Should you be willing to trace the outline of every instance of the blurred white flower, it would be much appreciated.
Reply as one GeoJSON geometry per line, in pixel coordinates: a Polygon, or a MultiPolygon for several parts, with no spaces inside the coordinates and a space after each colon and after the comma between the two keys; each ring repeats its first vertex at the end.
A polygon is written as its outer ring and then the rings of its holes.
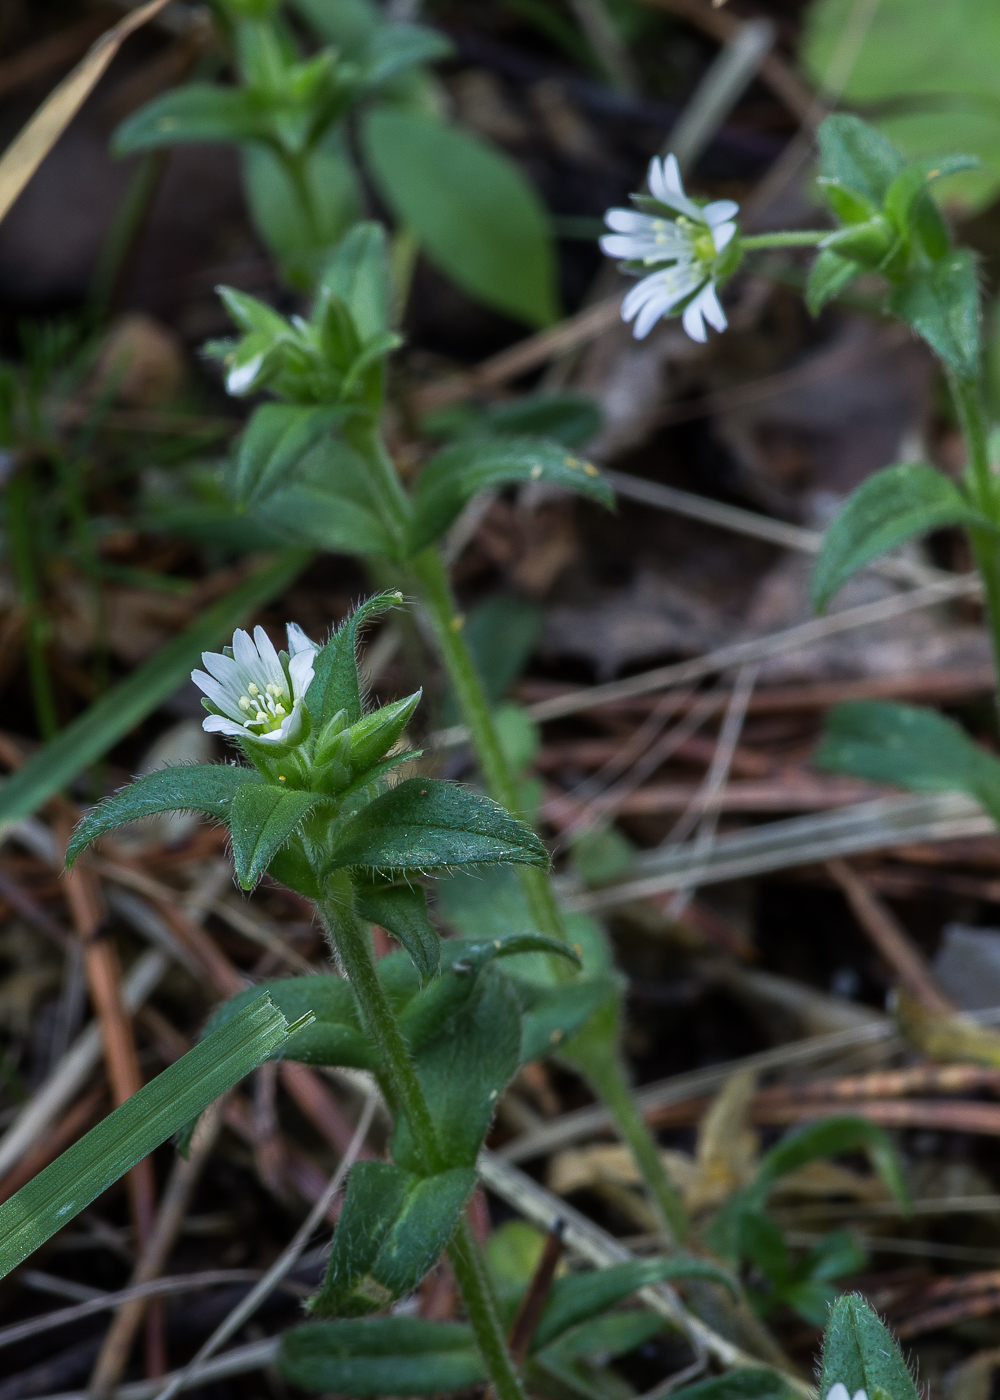
{"type": "MultiPolygon", "coordinates": [[[[827,1393],[826,1400],[852,1400],[846,1387],[842,1382],[836,1382],[827,1393]]],[[[859,1389],[854,1393],[853,1400],[869,1400],[864,1389],[859,1389]]]]}
{"type": "Polygon", "coordinates": [[[663,210],[652,213],[623,209],[609,209],[604,220],[613,232],[602,237],[599,245],[608,256],[657,268],[628,293],[623,302],[622,315],[626,321],[634,320],[634,337],[643,339],[659,319],[669,315],[683,303],[683,327],[692,340],[706,341],[706,322],[721,331],[728,325],[715,289],[720,257],[738,231],[734,218],[739,205],[727,199],[700,206],[685,195],[676,158],[671,154],[664,160],[652,159],[648,174],[650,197],[663,210]]]}
{"type": "Polygon", "coordinates": [[[203,723],[204,730],[244,739],[250,737],[273,743],[296,743],[304,729],[304,698],[312,678],[318,648],[296,623],[287,624],[288,653],[279,655],[263,628],[256,626],[253,637],[241,629],[235,632],[232,644],[221,653],[203,653],[202,658],[206,671],[192,671],[192,679],[207,697],[211,711],[203,723]]]}

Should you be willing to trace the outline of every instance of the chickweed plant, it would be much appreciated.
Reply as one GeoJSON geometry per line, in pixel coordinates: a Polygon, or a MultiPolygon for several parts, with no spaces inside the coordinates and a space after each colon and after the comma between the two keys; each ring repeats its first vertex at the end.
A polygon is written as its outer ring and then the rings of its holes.
{"type": "MultiPolygon", "coordinates": [[[[805,299],[813,315],[860,277],[881,285],[884,314],[904,320],[938,358],[967,447],[965,471],[959,481],[923,461],[900,463],[874,473],[852,494],[827,532],[812,576],[812,600],[821,612],[853,573],[905,542],[949,526],[965,529],[980,578],[996,664],[1000,667],[1000,489],[991,461],[981,338],[981,299],[973,251],[955,246],[930,192],[935,180],[977,168],[977,158],[953,153],[907,163],[887,138],[855,116],[840,114],[827,118],[819,129],[819,188],[837,225],[831,230],[741,235],[732,202],[701,205],[685,196],[674,161],[652,162],[648,195],[633,195],[634,210],[609,210],[603,247],[628,273],[643,278],[625,298],[622,315],[635,321],[634,334],[644,336],[659,317],[679,314],[692,338],[705,340],[705,323],[722,332],[727,323],[716,291],[750,253],[763,249],[815,245],[819,250],[809,275],[805,299]]],[[[961,790],[976,798],[1000,821],[1000,762],[947,719],[928,709],[875,702],[852,702],[832,710],[817,761],[821,766],[924,791],[961,790]]]]}

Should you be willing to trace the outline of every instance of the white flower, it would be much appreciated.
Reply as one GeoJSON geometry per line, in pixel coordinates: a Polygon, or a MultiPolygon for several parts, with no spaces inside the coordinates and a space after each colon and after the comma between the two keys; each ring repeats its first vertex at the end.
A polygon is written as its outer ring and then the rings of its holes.
{"type": "Polygon", "coordinates": [[[271,743],[296,743],[304,728],[304,698],[312,679],[317,647],[296,623],[287,626],[288,655],[278,653],[262,627],[256,627],[252,639],[246,631],[236,630],[232,644],[221,653],[203,653],[202,659],[207,671],[192,671],[192,679],[208,699],[212,711],[203,722],[203,729],[236,738],[254,738],[271,743]]]}
{"type": "MultiPolygon", "coordinates": [[[[836,1382],[827,1393],[826,1400],[852,1400],[846,1387],[843,1382],[836,1382]]],[[[853,1400],[868,1400],[865,1389],[859,1389],[854,1393],[853,1400]]]]}
{"type": "Polygon", "coordinates": [[[652,198],[663,207],[663,216],[626,209],[608,209],[604,221],[613,232],[600,238],[601,249],[609,256],[658,268],[625,297],[622,308],[623,320],[635,319],[634,336],[643,339],[660,318],[671,314],[684,301],[683,326],[690,338],[703,342],[706,338],[705,322],[721,331],[728,325],[714,286],[719,257],[731,242],[738,228],[733,219],[739,206],[728,199],[700,206],[685,195],[676,158],[671,154],[664,160],[652,159],[647,179],[652,198]]]}
{"type": "Polygon", "coordinates": [[[246,363],[230,369],[226,379],[227,392],[234,396],[239,396],[249,391],[253,385],[261,368],[263,361],[263,354],[258,354],[246,363]]]}

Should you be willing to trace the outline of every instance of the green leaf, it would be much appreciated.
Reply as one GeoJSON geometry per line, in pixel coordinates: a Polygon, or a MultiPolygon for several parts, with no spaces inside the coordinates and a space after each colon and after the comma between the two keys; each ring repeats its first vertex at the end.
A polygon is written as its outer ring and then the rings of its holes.
{"type": "Polygon", "coordinates": [[[534,832],[491,800],[469,792],[451,783],[417,778],[404,781],[376,799],[342,826],[337,834],[330,856],[333,867],[356,866],[379,870],[425,870],[470,864],[525,864],[548,868],[548,853],[534,832]]]}
{"type": "MultiPolygon", "coordinates": [[[[672,1400],[786,1400],[801,1399],[800,1393],[777,1370],[752,1367],[738,1367],[720,1376],[672,1391],[672,1400]]],[[[821,1389],[821,1393],[825,1396],[826,1391],[821,1389]]]]}
{"type": "Polygon", "coordinates": [[[813,316],[817,316],[824,305],[839,295],[862,270],[859,264],[825,247],[818,255],[811,266],[806,291],[807,307],[813,316]]]}
{"type": "Polygon", "coordinates": [[[436,974],[440,959],[440,938],[428,918],[425,891],[419,886],[404,884],[363,884],[359,882],[355,886],[357,907],[362,917],[387,929],[406,949],[425,983],[436,974]]]}
{"type": "MultiPolygon", "coordinates": [[[[849,1274],[859,1272],[867,1263],[867,1255],[848,1231],[833,1231],[826,1235],[808,1251],[800,1266],[801,1271],[812,1279],[821,1281],[834,1280],[849,1274]]],[[[825,1313],[820,1323],[825,1322],[825,1313]]]]}
{"type": "Polygon", "coordinates": [[[384,592],[368,599],[353,611],[317,655],[314,667],[314,676],[306,696],[306,704],[317,732],[331,718],[341,710],[345,711],[349,725],[362,720],[362,707],[356,656],[359,631],[371,618],[396,606],[403,600],[399,592],[384,592]]]}
{"type": "Polygon", "coordinates": [[[121,156],[177,144],[196,143],[223,143],[267,140],[271,134],[271,123],[267,110],[257,95],[245,89],[200,83],[193,83],[166,92],[129,117],[119,126],[112,139],[113,154],[121,156]]]}
{"type": "Polygon", "coordinates": [[[827,713],[825,736],[813,759],[817,766],[831,771],[846,772],[881,782],[890,782],[916,791],[962,791],[976,798],[1000,823],[1000,760],[973,742],[958,725],[933,710],[871,701],[841,703],[827,713]]]}
{"type": "Polygon", "coordinates": [[[582,1028],[592,1014],[608,1000],[617,998],[621,993],[621,979],[616,973],[583,977],[555,987],[546,988],[514,979],[523,1010],[521,1060],[526,1063],[560,1048],[566,1039],[582,1028]]]}
{"type": "Polygon", "coordinates": [[[902,1356],[891,1335],[868,1303],[858,1295],[841,1295],[833,1305],[825,1335],[819,1393],[825,1397],[837,1382],[843,1383],[851,1395],[861,1388],[871,1397],[880,1389],[894,1400],[918,1400],[918,1391],[902,1356]]]}
{"type": "Polygon", "coordinates": [[[871,205],[881,209],[891,184],[904,169],[904,158],[886,137],[869,124],[850,114],[836,113],[827,117],[818,128],[817,138],[820,150],[822,177],[833,185],[840,185],[861,195],[871,205]]]}
{"type": "Polygon", "coordinates": [[[235,628],[257,609],[281,593],[306,566],[309,556],[298,548],[277,555],[233,591],[201,613],[197,619],[70,724],[0,787],[0,827],[29,815],[103,755],[188,680],[192,668],[199,664],[201,653],[229,640],[235,628]]]}
{"type": "Polygon", "coordinates": [[[258,994],[252,1003],[223,1027],[194,1048],[132,1096],[0,1207],[0,1277],[7,1274],[136,1164],[243,1077],[284,1042],[290,1026],[267,996],[258,994]]]}
{"type": "Polygon", "coordinates": [[[382,24],[374,33],[368,46],[366,55],[368,67],[365,76],[365,84],[370,90],[385,83],[407,69],[448,58],[454,51],[454,47],[445,36],[427,27],[403,22],[382,24]]]}
{"type": "Polygon", "coordinates": [[[569,448],[577,448],[596,436],[602,427],[603,416],[597,403],[587,394],[568,391],[561,393],[542,392],[524,395],[511,400],[486,405],[466,403],[455,404],[427,415],[421,420],[420,431],[428,436],[455,440],[468,437],[499,436],[529,436],[545,438],[569,448]]]}
{"type": "Polygon", "coordinates": [[[649,1340],[664,1328],[664,1320],[656,1314],[636,1309],[607,1315],[585,1323],[561,1335],[559,1339],[540,1352],[535,1353],[534,1364],[541,1363],[543,1367],[548,1363],[584,1357],[604,1359],[626,1354],[649,1340]]]}
{"type": "Polygon", "coordinates": [[[331,249],[362,214],[364,202],[361,187],[341,130],[334,128],[300,158],[302,184],[309,191],[310,211],[304,210],[300,193],[282,160],[271,147],[259,144],[246,144],[241,152],[244,193],[255,229],[280,264],[283,278],[296,289],[310,292],[318,282],[331,249]]]}
{"type": "Polygon", "coordinates": [[[391,557],[395,552],[392,542],[375,514],[364,506],[333,491],[304,484],[294,484],[275,492],[254,515],[260,523],[297,543],[320,548],[326,552],[368,556],[391,557]]]}
{"type": "MultiPolygon", "coordinates": [[[[517,1070],[520,1050],[520,1007],[510,982],[496,966],[487,966],[476,978],[472,992],[456,1015],[446,1021],[435,1036],[414,1052],[415,1065],[437,1132],[443,1160],[450,1167],[473,1166],[504,1088],[517,1070]]],[[[419,1169],[419,1157],[412,1141],[407,1119],[399,1118],[392,1139],[392,1156],[398,1164],[413,1171],[419,1169]]]]}
{"type": "Polygon", "coordinates": [[[886,193],[884,204],[885,211],[900,231],[905,233],[909,230],[916,203],[933,181],[949,175],[977,168],[980,163],[977,157],[962,155],[932,156],[912,163],[895,178],[886,193]]]}
{"type": "Polygon", "coordinates": [[[943,260],[926,271],[911,273],[907,280],[891,292],[889,302],[892,311],[910,324],[948,368],[967,380],[976,379],[979,367],[980,333],[980,303],[975,258],[970,248],[963,248],[952,252],[943,260]]]}
{"type": "Polygon", "coordinates": [[[580,1323],[596,1317],[636,1291],[671,1279],[700,1278],[722,1284],[734,1298],[738,1297],[738,1285],[730,1273],[711,1261],[680,1255],[674,1257],[636,1260],[594,1271],[556,1278],[534,1336],[533,1349],[540,1350],[580,1323]]]}
{"type": "Polygon", "coordinates": [[[203,1035],[208,1035],[227,1023],[265,991],[289,1022],[297,1021],[308,1011],[314,1014],[316,1020],[288,1037],[269,1057],[275,1059],[287,1059],[318,1066],[343,1066],[373,1070],[378,1068],[377,1052],[363,1031],[359,1011],[351,986],[345,978],[330,974],[285,978],[247,988],[222,1005],[207,1023],[203,1035]]]}
{"type": "Polygon", "coordinates": [[[468,293],[500,311],[535,326],[550,324],[558,315],[551,230],[543,203],[512,161],[465,130],[446,125],[423,112],[382,108],[369,111],[362,119],[361,136],[365,157],[379,191],[401,224],[413,230],[432,261],[468,293]]]}
{"type": "Polygon", "coordinates": [[[826,74],[848,44],[852,58],[840,98],[849,106],[877,111],[876,124],[910,160],[946,151],[969,151],[983,160],[980,170],[948,179],[948,203],[960,200],[965,209],[986,207],[1000,186],[1000,106],[996,99],[996,57],[1000,50],[1000,12],[991,0],[952,0],[934,7],[911,0],[882,0],[860,33],[852,0],[816,0],[805,9],[802,55],[809,77],[820,89],[827,85],[826,74]]]}
{"type": "Polygon", "coordinates": [[[337,297],[348,309],[362,342],[366,342],[390,329],[391,313],[389,294],[392,283],[384,228],[378,222],[359,222],[347,233],[324,270],[318,290],[320,298],[324,293],[337,297]]]}
{"type": "Polygon", "coordinates": [[[428,1177],[418,1177],[388,1162],[361,1162],[352,1168],[324,1283],[308,1306],[313,1314],[355,1317],[370,1313],[411,1292],[448,1244],[458,1216],[475,1186],[477,1172],[471,1167],[450,1170],[428,1177]]]}
{"type": "Polygon", "coordinates": [[[332,426],[347,416],[349,410],[273,403],[260,406],[254,412],[241,438],[231,479],[232,494],[238,505],[247,506],[261,503],[282,485],[286,485],[305,455],[332,426]]]}
{"type": "Polygon", "coordinates": [[[286,1380],[305,1390],[361,1397],[379,1397],[387,1395],[429,1395],[466,1389],[487,1379],[469,1327],[460,1324],[431,1322],[416,1318],[387,1317],[383,1318],[312,1323],[286,1331],[282,1339],[278,1365],[286,1380]]]}
{"type": "Polygon", "coordinates": [[[78,824],[67,847],[66,862],[70,867],[81,851],[109,830],[155,814],[173,811],[197,811],[223,822],[228,822],[233,800],[245,784],[260,785],[264,781],[255,769],[233,765],[169,766],[138,778],[87,812],[78,824]]]}
{"type": "Polygon", "coordinates": [[[266,871],[273,857],[289,840],[303,819],[321,800],[317,793],[265,784],[243,786],[232,801],[229,818],[234,866],[240,885],[245,889],[251,889],[266,871]]]}
{"type": "Polygon", "coordinates": [[[858,570],[910,539],[950,525],[995,529],[991,522],[970,504],[960,487],[938,470],[924,464],[913,463],[891,466],[873,474],[853,493],[826,532],[811,578],[811,597],[814,608],[821,613],[839,588],[858,570]]]}
{"type": "Polygon", "coordinates": [[[443,534],[468,502],[480,491],[517,482],[544,481],[587,496],[610,510],[615,503],[610,486],[593,465],[568,453],[560,445],[542,440],[512,439],[485,439],[460,443],[444,450],[431,460],[420,475],[413,497],[414,511],[409,543],[411,553],[416,553],[431,544],[443,534]]]}

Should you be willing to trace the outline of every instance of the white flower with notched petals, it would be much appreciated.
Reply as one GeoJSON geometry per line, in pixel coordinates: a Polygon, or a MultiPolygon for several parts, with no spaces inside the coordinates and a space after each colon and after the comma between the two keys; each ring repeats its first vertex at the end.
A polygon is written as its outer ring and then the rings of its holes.
{"type": "MultiPolygon", "coordinates": [[[[827,1393],[826,1400],[852,1400],[852,1398],[843,1382],[836,1382],[827,1393]]],[[[859,1389],[854,1393],[853,1400],[869,1400],[864,1389],[859,1389]]]]}
{"type": "Polygon", "coordinates": [[[268,743],[297,743],[304,730],[304,698],[313,677],[317,647],[296,623],[287,624],[288,653],[278,653],[262,627],[256,627],[252,638],[246,631],[236,630],[231,646],[220,653],[203,653],[202,659],[207,671],[192,671],[193,680],[206,696],[210,713],[203,723],[204,730],[244,739],[251,737],[268,743]]]}
{"type": "Polygon", "coordinates": [[[622,209],[608,209],[604,220],[612,232],[600,238],[601,248],[608,256],[657,268],[625,297],[622,308],[623,319],[634,322],[634,337],[643,339],[658,320],[683,305],[683,327],[692,340],[706,341],[706,323],[721,331],[728,325],[715,288],[719,257],[731,242],[738,229],[733,217],[738,211],[738,205],[726,199],[699,206],[685,194],[676,158],[671,154],[663,161],[653,158],[648,173],[649,194],[662,208],[662,214],[622,209]]]}

